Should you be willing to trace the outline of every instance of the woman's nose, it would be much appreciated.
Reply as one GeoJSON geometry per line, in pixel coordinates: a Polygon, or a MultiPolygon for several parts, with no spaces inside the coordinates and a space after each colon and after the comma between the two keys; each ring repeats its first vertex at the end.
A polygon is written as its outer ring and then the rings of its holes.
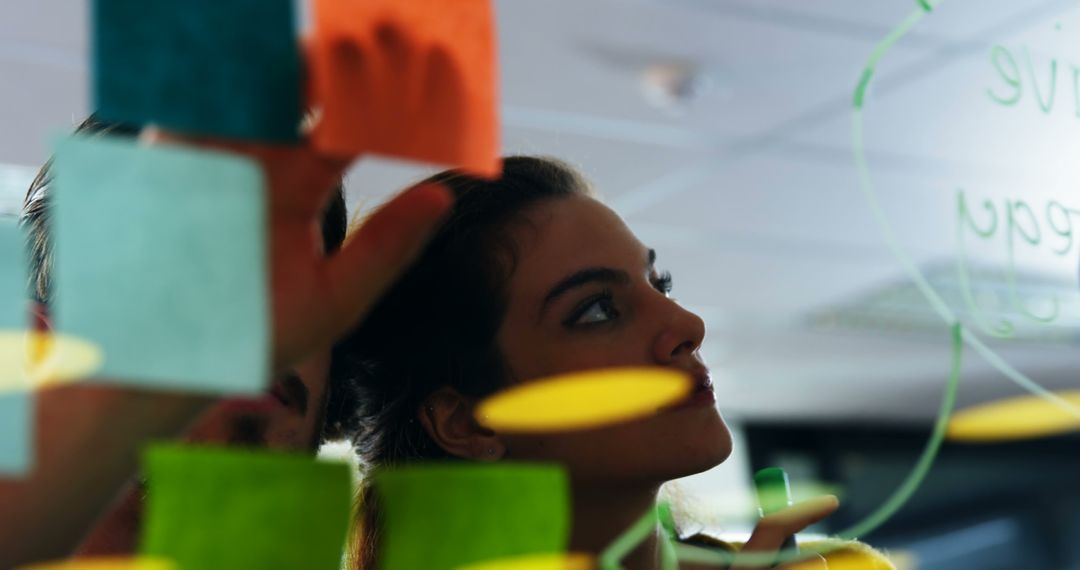
{"type": "Polygon", "coordinates": [[[668,313],[663,320],[662,328],[654,343],[654,357],[659,364],[669,364],[680,358],[689,357],[700,347],[705,335],[705,325],[702,319],[694,313],[669,300],[668,313]]]}

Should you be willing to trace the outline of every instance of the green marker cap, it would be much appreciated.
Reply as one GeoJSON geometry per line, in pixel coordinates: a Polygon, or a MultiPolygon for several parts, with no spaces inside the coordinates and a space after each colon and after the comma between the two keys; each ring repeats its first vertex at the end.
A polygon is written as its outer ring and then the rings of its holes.
{"type": "Polygon", "coordinates": [[[792,502],[788,476],[782,468],[770,467],[758,471],[754,476],[754,480],[758,501],[760,516],[764,517],[791,506],[792,502]]]}

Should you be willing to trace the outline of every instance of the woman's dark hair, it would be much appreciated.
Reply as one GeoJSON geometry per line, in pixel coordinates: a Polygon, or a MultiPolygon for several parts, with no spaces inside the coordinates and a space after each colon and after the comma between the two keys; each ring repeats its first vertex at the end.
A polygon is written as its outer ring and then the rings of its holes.
{"type": "MultiPolygon", "coordinates": [[[[513,272],[519,252],[510,232],[515,226],[528,223],[525,213],[530,207],[547,200],[591,193],[587,183],[574,169],[555,159],[518,156],[504,159],[501,177],[493,180],[479,179],[451,170],[426,180],[446,186],[456,198],[451,212],[416,263],[392,287],[356,329],[335,347],[327,425],[342,435],[350,437],[365,472],[412,461],[450,458],[429,436],[417,418],[424,400],[440,387],[451,387],[463,395],[478,398],[492,393],[507,383],[506,370],[495,339],[506,309],[505,283],[513,272]]],[[[380,519],[374,495],[366,485],[362,493],[362,529],[351,550],[352,563],[361,568],[373,568],[380,519]]]]}

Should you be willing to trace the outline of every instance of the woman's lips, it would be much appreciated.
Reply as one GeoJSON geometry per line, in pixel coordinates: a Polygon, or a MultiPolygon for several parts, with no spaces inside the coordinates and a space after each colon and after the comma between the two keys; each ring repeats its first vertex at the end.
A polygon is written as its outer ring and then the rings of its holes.
{"type": "Polygon", "coordinates": [[[683,403],[683,407],[690,407],[711,406],[716,403],[715,395],[711,383],[706,385],[697,387],[688,397],[683,403]]]}
{"type": "Polygon", "coordinates": [[[713,406],[716,402],[711,378],[707,370],[703,369],[699,369],[691,372],[690,378],[693,382],[692,388],[686,397],[668,408],[670,410],[678,410],[708,406],[713,406]]]}

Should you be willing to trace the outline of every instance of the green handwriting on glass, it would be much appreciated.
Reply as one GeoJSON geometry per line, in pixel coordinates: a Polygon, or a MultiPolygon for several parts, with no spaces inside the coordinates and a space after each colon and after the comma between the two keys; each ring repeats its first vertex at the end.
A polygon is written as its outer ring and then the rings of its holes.
{"type": "MultiPolygon", "coordinates": [[[[1050,114],[1053,110],[1057,101],[1059,77],[1059,60],[1055,57],[1050,58],[1049,62],[1033,61],[1030,51],[1027,46],[1011,49],[999,44],[992,47],[990,51],[990,63],[1000,81],[986,89],[987,96],[994,102],[1003,106],[1018,106],[1026,97],[1032,100],[1043,113],[1050,114]]],[[[1064,73],[1066,82],[1071,77],[1071,88],[1065,87],[1064,98],[1071,92],[1073,109],[1076,117],[1080,118],[1080,67],[1070,62],[1061,61],[1063,67],[1068,66],[1070,72],[1064,73]]]]}
{"type": "Polygon", "coordinates": [[[1006,257],[1006,283],[1008,303],[1028,319],[1042,323],[1051,323],[1060,316],[1060,305],[1056,294],[1049,298],[1049,310],[1041,313],[1031,310],[1017,292],[1016,263],[1016,245],[1021,243],[1031,247],[1047,249],[1058,256],[1066,256],[1073,250],[1077,235],[1073,223],[1073,216],[1080,216],[1080,210],[1069,208],[1054,200],[1049,201],[1040,209],[1036,209],[1023,200],[1003,199],[999,202],[985,198],[976,208],[971,205],[964,190],[958,190],[956,206],[957,224],[957,276],[964,301],[977,323],[986,333],[1000,337],[1011,337],[1015,329],[1013,322],[1004,318],[992,324],[973,297],[964,236],[972,235],[981,240],[1002,242],[1006,257]]]}

